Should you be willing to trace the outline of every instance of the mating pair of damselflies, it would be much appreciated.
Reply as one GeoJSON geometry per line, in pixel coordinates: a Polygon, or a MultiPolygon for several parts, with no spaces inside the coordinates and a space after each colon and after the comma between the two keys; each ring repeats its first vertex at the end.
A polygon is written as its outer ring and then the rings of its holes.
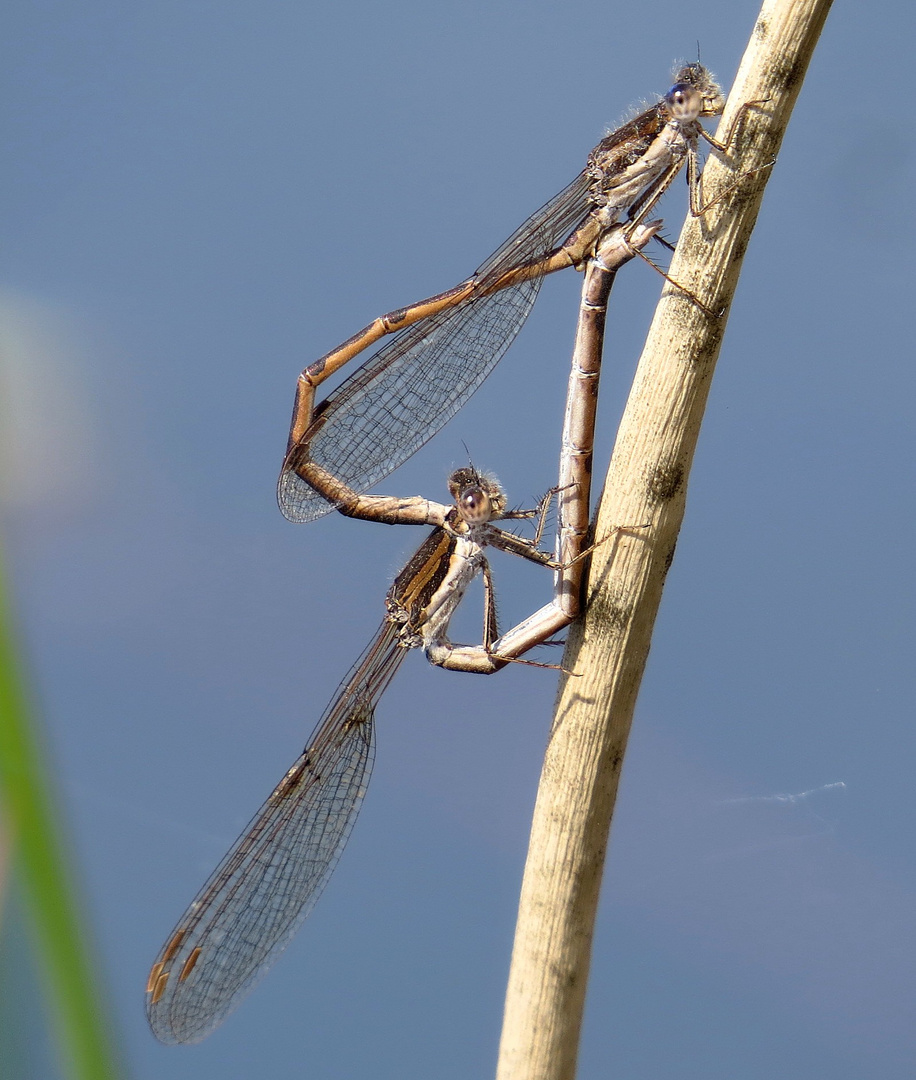
{"type": "Polygon", "coordinates": [[[290,436],[278,491],[281,509],[290,520],[307,521],[335,508],[348,515],[390,523],[429,524],[434,529],[398,576],[386,599],[387,613],[379,632],[345,679],[306,747],[198,894],[160,952],[148,979],[148,1014],[154,1033],[165,1042],[196,1042],[218,1025],[282,950],[319,897],[352,829],[373,761],[374,708],[409,648],[422,647],[434,665],[490,674],[547,640],[579,613],[588,530],[591,459],[606,306],[615,271],[645,246],[659,227],[645,220],[686,162],[692,214],[704,213],[697,158],[700,138],[726,153],[744,110],[721,143],[706,133],[699,121],[722,112],[725,100],[711,75],[699,63],[682,67],[666,97],[600,142],[577,179],[525,222],[471,277],[452,289],[381,317],[301,373],[290,436]],[[507,512],[505,495],[494,478],[467,467],[450,477],[451,504],[362,494],[419,448],[465,403],[502,356],[527,317],[544,275],[569,266],[586,270],[561,445],[559,482],[535,510],[507,512]],[[554,569],[555,583],[552,602],[500,637],[497,631],[491,574],[483,550],[490,545],[554,569]],[[447,638],[449,622],[471,579],[482,573],[486,608],[481,645],[455,645],[447,638]],[[315,388],[369,346],[391,332],[397,334],[316,408],[315,388]],[[549,500],[557,496],[558,536],[554,553],[539,550],[549,500]],[[497,527],[493,521],[536,516],[535,538],[529,541],[497,527]]]}

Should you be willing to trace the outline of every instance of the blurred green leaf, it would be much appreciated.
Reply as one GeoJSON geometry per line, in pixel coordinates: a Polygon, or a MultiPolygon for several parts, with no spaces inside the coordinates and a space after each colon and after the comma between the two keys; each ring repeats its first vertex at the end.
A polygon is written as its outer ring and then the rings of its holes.
{"type": "Polygon", "coordinates": [[[37,950],[37,966],[53,1023],[63,1074],[76,1080],[114,1080],[125,1073],[116,1067],[112,1041],[100,998],[92,952],[76,898],[72,875],[54,801],[42,742],[28,698],[23,670],[16,644],[2,566],[0,564],[0,795],[3,801],[3,819],[12,868],[37,950]]]}

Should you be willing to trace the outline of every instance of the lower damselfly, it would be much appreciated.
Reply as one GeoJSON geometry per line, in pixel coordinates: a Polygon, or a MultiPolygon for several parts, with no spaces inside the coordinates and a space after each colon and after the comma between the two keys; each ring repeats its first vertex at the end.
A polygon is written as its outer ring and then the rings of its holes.
{"type": "Polygon", "coordinates": [[[510,511],[498,480],[471,467],[456,470],[448,480],[452,503],[349,494],[348,510],[354,515],[394,523],[428,524],[434,528],[396,578],[386,597],[386,616],[376,636],[345,678],[302,752],[199,892],[166,941],[148,976],[147,1011],[153,1033],[166,1044],[199,1042],[223,1021],[288,943],[317,900],[346,844],[364,796],[374,757],[374,714],[378,701],[410,649],[420,647],[432,663],[449,669],[489,674],[513,662],[552,667],[522,658],[533,646],[546,642],[580,612],[588,539],[590,481],[596,404],[607,300],[617,268],[651,238],[660,223],[640,227],[629,241],[619,225],[603,238],[586,269],[564,424],[559,483],[533,510],[510,511]],[[487,546],[518,555],[555,571],[553,600],[503,635],[498,636],[492,575],[485,553],[487,546]],[[449,623],[470,582],[480,573],[484,583],[484,624],[481,645],[455,645],[448,638],[449,623]],[[557,496],[557,545],[553,554],[538,548],[552,496],[557,496]],[[537,518],[534,539],[520,537],[493,522],[537,518]]]}

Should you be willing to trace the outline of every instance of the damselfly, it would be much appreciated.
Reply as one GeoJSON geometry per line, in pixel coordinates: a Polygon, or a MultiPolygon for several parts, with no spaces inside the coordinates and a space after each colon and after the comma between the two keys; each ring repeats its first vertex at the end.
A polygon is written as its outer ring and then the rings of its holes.
{"type": "Polygon", "coordinates": [[[451,505],[416,498],[401,500],[350,493],[348,509],[356,515],[385,521],[433,524],[433,530],[396,579],[386,598],[387,614],[378,633],[343,682],[304,750],[200,891],[167,940],[151,970],[147,986],[148,1017],[156,1037],[167,1043],[199,1042],[223,1020],[287,944],[317,900],[348,839],[366,789],[374,755],[374,709],[409,649],[422,646],[431,662],[447,668],[491,674],[549,638],[579,613],[586,542],[594,423],[607,297],[617,268],[650,239],[659,225],[640,227],[628,242],[619,225],[606,236],[586,268],[564,426],[559,486],[532,511],[507,511],[505,496],[496,479],[467,468],[451,474],[451,505]],[[489,545],[556,570],[553,601],[498,638],[492,578],[484,550],[489,545]],[[456,645],[448,640],[448,625],[471,579],[482,573],[486,608],[481,646],[456,645]],[[558,543],[556,557],[538,548],[550,495],[558,494],[558,543]],[[493,521],[537,516],[535,537],[531,541],[499,528],[493,521]]]}
{"type": "Polygon", "coordinates": [[[313,484],[314,469],[361,493],[394,470],[436,433],[466,402],[504,354],[527,317],[545,275],[567,267],[582,268],[606,229],[625,218],[631,233],[646,218],[686,161],[688,168],[691,213],[703,214],[698,162],[699,139],[725,153],[745,111],[740,110],[724,142],[719,142],[702,129],[701,119],[722,113],[725,98],[710,72],[696,62],[678,70],[674,84],[661,101],[611,133],[592,150],[581,175],[520,226],[472,276],[452,289],[383,315],[304,370],[299,377],[287,452],[278,485],[278,500],[285,517],[298,522],[310,521],[339,505],[313,484]],[[371,345],[391,333],[397,334],[316,407],[316,387],[371,345]]]}

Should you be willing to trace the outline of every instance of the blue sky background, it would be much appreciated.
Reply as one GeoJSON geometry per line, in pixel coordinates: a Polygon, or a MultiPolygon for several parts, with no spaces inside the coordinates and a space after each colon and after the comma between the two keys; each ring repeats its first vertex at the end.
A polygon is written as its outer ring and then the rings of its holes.
{"type": "MultiPolygon", "coordinates": [[[[408,660],[379,709],[376,774],[352,841],[320,905],[282,960],[225,1026],[198,1048],[161,1048],[148,1032],[142,1010],[145,975],[159,945],[213,865],[296,755],[338,681],[381,621],[385,589],[421,533],[332,518],[299,528],[283,521],[273,500],[298,370],[379,313],[456,283],[581,168],[588,150],[633,107],[666,91],[673,59],[701,55],[728,87],[756,15],[756,4],[470,3],[466,4],[58,3],[9,5],[1,61],[5,115],[2,410],[3,528],[26,643],[107,984],[132,1076],[140,1080],[295,1077],[447,1080],[492,1074],[529,818],[556,685],[552,673],[516,668],[484,682],[408,660]]],[[[579,1075],[592,1078],[910,1078],[916,1053],[914,711],[913,151],[907,111],[914,9],[836,4],[767,191],[727,332],[629,749],[606,872],[579,1075]]],[[[466,456],[498,472],[514,501],[527,503],[553,482],[579,278],[572,272],[547,282],[530,322],[483,392],[381,491],[443,498],[445,475],[466,456]]],[[[646,267],[622,273],[612,300],[602,400],[602,464],[661,283],[646,267]]],[[[495,566],[506,625],[543,603],[550,580],[500,557],[495,566]]],[[[661,208],[675,236],[687,201],[680,182],[661,208]]],[[[480,635],[476,593],[460,626],[465,641],[480,635]]]]}

